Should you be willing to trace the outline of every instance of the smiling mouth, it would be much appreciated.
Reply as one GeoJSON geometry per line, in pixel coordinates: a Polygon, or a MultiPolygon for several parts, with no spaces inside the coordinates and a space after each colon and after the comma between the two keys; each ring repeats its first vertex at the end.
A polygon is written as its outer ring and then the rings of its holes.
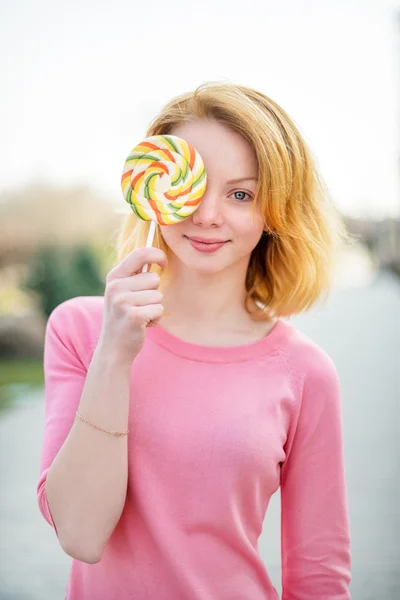
{"type": "Polygon", "coordinates": [[[213,239],[206,239],[194,237],[187,236],[183,236],[185,237],[190,241],[203,244],[222,244],[229,240],[213,239]]]}
{"type": "Polygon", "coordinates": [[[199,238],[195,238],[183,236],[188,240],[192,247],[194,249],[199,252],[206,253],[212,253],[217,251],[225,245],[229,240],[207,240],[199,238]]]}

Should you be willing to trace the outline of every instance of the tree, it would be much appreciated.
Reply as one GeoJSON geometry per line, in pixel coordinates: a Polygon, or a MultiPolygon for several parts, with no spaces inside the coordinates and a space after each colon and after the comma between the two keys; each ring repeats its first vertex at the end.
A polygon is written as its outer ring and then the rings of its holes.
{"type": "Polygon", "coordinates": [[[72,248],[64,248],[57,246],[47,245],[39,248],[28,264],[28,275],[22,283],[22,288],[35,294],[44,315],[48,318],[56,306],[68,299],[78,296],[103,295],[105,285],[100,265],[93,252],[89,246],[79,246],[72,248]]]}

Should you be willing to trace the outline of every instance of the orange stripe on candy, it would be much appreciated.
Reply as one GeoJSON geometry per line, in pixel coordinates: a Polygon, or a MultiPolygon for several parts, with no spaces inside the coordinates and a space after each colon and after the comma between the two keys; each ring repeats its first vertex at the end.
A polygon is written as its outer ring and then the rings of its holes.
{"type": "Polygon", "coordinates": [[[128,171],[124,174],[123,175],[121,179],[121,183],[122,182],[126,181],[124,180],[130,177],[133,171],[133,169],[132,169],[128,171]]]}
{"type": "Polygon", "coordinates": [[[163,148],[159,150],[161,150],[173,163],[174,161],[175,163],[174,158],[170,150],[163,148]]]}
{"type": "Polygon", "coordinates": [[[161,162],[154,161],[150,166],[151,167],[155,167],[159,168],[165,172],[166,173],[168,173],[168,169],[166,165],[161,162]]]}
{"type": "Polygon", "coordinates": [[[181,190],[180,195],[184,195],[189,194],[192,190],[192,186],[190,185],[187,189],[183,190],[181,190]]]}
{"type": "Polygon", "coordinates": [[[146,147],[152,150],[160,150],[159,146],[156,145],[149,142],[143,142],[138,145],[145,147],[146,147]]]}
{"type": "Polygon", "coordinates": [[[185,201],[185,206],[194,206],[198,204],[199,204],[199,199],[194,199],[194,200],[186,202],[185,201]]]}
{"type": "Polygon", "coordinates": [[[194,166],[195,160],[195,155],[194,148],[190,145],[188,145],[190,154],[189,156],[190,158],[189,162],[190,170],[192,171],[194,166]]]}
{"type": "Polygon", "coordinates": [[[147,199],[150,206],[153,210],[157,216],[157,221],[158,219],[158,215],[162,214],[161,213],[155,201],[151,199],[147,198],[149,199],[147,199]]]}
{"type": "Polygon", "coordinates": [[[134,189],[136,185],[136,184],[141,177],[142,179],[145,173],[143,172],[141,172],[136,175],[136,177],[132,180],[131,185],[131,187],[134,189]]]}
{"type": "Polygon", "coordinates": [[[171,201],[173,201],[177,199],[179,197],[180,193],[178,192],[177,194],[173,195],[172,195],[167,192],[165,192],[164,195],[165,198],[171,201]]]}

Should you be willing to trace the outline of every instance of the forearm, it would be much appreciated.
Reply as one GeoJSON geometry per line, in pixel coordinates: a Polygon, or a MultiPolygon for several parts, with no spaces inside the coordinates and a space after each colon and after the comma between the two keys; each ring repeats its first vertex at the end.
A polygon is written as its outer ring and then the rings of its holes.
{"type": "MultiPolygon", "coordinates": [[[[58,536],[63,549],[74,558],[88,562],[97,562],[100,558],[104,547],[120,517],[124,506],[127,486],[127,436],[118,437],[98,430],[76,417],[73,426],[48,471],[46,485],[46,493],[49,507],[58,532],[58,536]]],[[[81,415],[95,424],[105,429],[122,432],[128,430],[130,376],[131,364],[121,360],[98,345],[89,368],[78,410],[81,415]]]]}

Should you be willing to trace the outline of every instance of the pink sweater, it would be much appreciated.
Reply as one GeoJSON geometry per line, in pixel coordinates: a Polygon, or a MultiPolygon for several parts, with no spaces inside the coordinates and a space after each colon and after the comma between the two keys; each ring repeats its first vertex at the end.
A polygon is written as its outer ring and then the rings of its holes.
{"type": "MultiPolygon", "coordinates": [[[[279,598],[258,551],[258,542],[269,499],[281,487],[281,535],[283,600],[348,600],[351,562],[349,524],[343,452],[340,391],[336,369],[326,353],[287,321],[281,319],[267,337],[254,343],[233,347],[209,347],[183,342],[159,326],[148,329],[144,347],[132,365],[129,428],[129,467],[128,488],[124,510],[99,563],[88,564],[73,559],[66,598],[70,600],[274,600],[279,598]]],[[[41,473],[37,489],[39,506],[44,518],[55,528],[47,503],[45,486],[47,471],[74,422],[87,370],[100,335],[104,297],[78,297],[59,304],[47,324],[44,359],[46,398],[46,418],[41,461],[41,473]]]]}

